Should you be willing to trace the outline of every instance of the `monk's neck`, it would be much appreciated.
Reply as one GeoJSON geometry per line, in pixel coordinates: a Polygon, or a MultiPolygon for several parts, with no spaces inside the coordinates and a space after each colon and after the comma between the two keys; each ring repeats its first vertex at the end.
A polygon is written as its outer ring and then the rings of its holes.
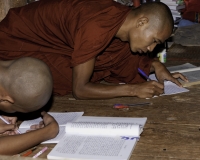
{"type": "Polygon", "coordinates": [[[123,41],[128,41],[129,37],[129,33],[130,31],[134,26],[135,21],[134,23],[133,11],[130,11],[122,25],[115,36],[116,37],[122,40],[123,41]]]}

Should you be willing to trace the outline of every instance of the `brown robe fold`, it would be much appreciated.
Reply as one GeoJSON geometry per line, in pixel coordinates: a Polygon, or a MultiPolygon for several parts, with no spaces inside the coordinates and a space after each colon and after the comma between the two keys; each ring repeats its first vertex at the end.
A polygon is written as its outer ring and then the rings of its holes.
{"type": "Polygon", "coordinates": [[[151,59],[145,56],[141,56],[132,54],[128,43],[115,38],[114,37],[121,26],[130,10],[130,8],[122,5],[112,0],[41,0],[22,7],[11,9],[6,17],[0,24],[0,59],[5,60],[14,59],[27,56],[34,57],[42,60],[48,64],[52,73],[54,82],[54,94],[64,95],[72,91],[72,68],[93,58],[96,58],[94,73],[91,78],[91,82],[98,82],[103,79],[109,82],[117,83],[121,82],[128,83],[135,83],[144,82],[145,80],[138,74],[137,69],[139,67],[149,74],[151,63],[151,59]]]}

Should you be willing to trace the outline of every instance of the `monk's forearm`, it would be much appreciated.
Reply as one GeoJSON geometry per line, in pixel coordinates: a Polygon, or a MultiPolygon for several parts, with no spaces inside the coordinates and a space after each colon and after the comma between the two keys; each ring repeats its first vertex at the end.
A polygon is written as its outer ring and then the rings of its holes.
{"type": "Polygon", "coordinates": [[[150,72],[154,72],[156,69],[157,68],[164,67],[164,65],[158,60],[154,60],[154,62],[153,60],[150,68],[150,72]]]}
{"type": "MultiPolygon", "coordinates": [[[[90,79],[93,73],[94,69],[95,59],[92,59],[84,63],[78,65],[73,68],[73,94],[76,99],[107,99],[111,98],[120,97],[134,96],[143,97],[143,95],[144,91],[146,96],[150,96],[148,95],[150,94],[146,95],[146,92],[150,92],[154,93],[151,88],[149,89],[144,89],[148,87],[146,85],[136,84],[128,84],[118,85],[120,84],[113,85],[99,84],[90,82],[90,79]],[[140,92],[141,89],[143,92],[140,92]]],[[[149,85],[153,88],[155,88],[153,84],[149,85]]]]}
{"type": "Polygon", "coordinates": [[[74,97],[77,99],[106,99],[118,97],[135,96],[135,85],[124,84],[120,85],[110,85],[102,84],[92,83],[90,82],[85,85],[81,87],[77,88],[73,91],[74,97]]]}

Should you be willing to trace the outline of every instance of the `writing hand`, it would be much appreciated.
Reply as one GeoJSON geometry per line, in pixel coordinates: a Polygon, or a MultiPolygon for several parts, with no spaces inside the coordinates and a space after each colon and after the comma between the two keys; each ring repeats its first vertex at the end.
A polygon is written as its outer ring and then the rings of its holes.
{"type": "Polygon", "coordinates": [[[146,82],[134,85],[135,95],[140,98],[150,98],[155,96],[159,96],[159,95],[164,93],[164,85],[155,81],[150,81],[146,82]]]}
{"type": "Polygon", "coordinates": [[[12,135],[17,134],[17,131],[16,130],[18,129],[16,124],[17,118],[18,117],[15,117],[1,116],[9,123],[11,124],[6,124],[4,121],[0,120],[0,134],[12,135]]]}

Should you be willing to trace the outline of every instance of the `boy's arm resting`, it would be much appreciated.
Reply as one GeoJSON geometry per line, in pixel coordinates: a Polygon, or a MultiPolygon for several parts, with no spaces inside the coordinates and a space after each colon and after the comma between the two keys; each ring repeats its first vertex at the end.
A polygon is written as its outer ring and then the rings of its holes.
{"type": "Polygon", "coordinates": [[[42,128],[37,130],[32,131],[27,133],[9,136],[6,136],[0,137],[0,143],[1,145],[0,150],[0,154],[3,155],[11,155],[20,153],[42,142],[55,137],[58,133],[59,132],[59,128],[57,123],[54,118],[45,112],[42,112],[43,119],[45,127],[42,128]]]}
{"type": "Polygon", "coordinates": [[[75,98],[80,99],[104,99],[127,96],[136,96],[142,98],[152,97],[155,95],[159,95],[163,93],[163,88],[164,88],[163,84],[161,84],[155,81],[146,82],[138,84],[127,84],[119,85],[121,84],[112,85],[108,85],[100,83],[94,83],[90,82],[90,79],[93,73],[93,71],[95,63],[95,59],[92,59],[84,63],[78,65],[73,68],[73,94],[75,98]]]}

